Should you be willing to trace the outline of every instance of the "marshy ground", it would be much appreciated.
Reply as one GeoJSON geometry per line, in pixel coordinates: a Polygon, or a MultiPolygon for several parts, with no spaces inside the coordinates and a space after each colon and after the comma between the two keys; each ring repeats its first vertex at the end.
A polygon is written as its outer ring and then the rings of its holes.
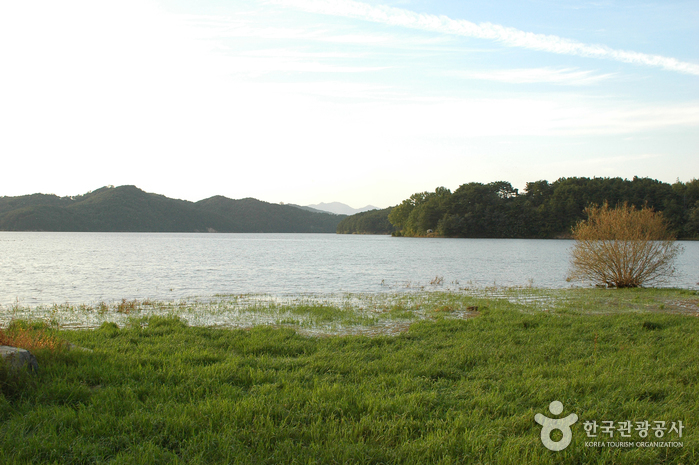
{"type": "Polygon", "coordinates": [[[35,350],[41,368],[38,374],[0,370],[0,463],[602,463],[617,464],[696,463],[699,440],[699,296],[696,291],[665,289],[582,289],[490,288],[372,295],[278,297],[245,295],[173,302],[127,301],[87,306],[15,307],[3,313],[12,330],[45,342],[35,350]],[[562,452],[551,452],[542,446],[534,414],[549,414],[547,407],[556,399],[565,406],[562,415],[577,414],[572,443],[562,452]],[[626,439],[618,429],[589,438],[584,425],[593,422],[666,422],[646,438],[634,427],[626,439]],[[628,441],[632,446],[590,447],[589,442],[628,441]],[[61,341],[69,341],[92,351],[67,350],[61,341]],[[675,444],[649,447],[636,445],[650,441],[675,444]],[[670,428],[682,421],[682,435],[670,428]]]}
{"type": "Polygon", "coordinates": [[[475,287],[444,291],[393,292],[377,294],[361,294],[273,296],[264,294],[220,295],[204,298],[195,297],[176,301],[126,300],[88,304],[56,304],[48,306],[27,307],[15,305],[2,309],[0,316],[0,328],[15,320],[46,321],[65,329],[95,329],[107,321],[123,326],[135,318],[146,318],[152,316],[174,316],[192,326],[235,328],[248,328],[261,325],[290,328],[307,335],[395,334],[406,330],[411,323],[427,319],[444,318],[464,319],[477,315],[477,309],[495,304],[499,306],[515,305],[522,312],[540,312],[598,314],[653,312],[685,314],[699,316],[699,296],[696,291],[671,289],[634,289],[620,290],[598,289],[544,289],[529,287],[475,287]]]}

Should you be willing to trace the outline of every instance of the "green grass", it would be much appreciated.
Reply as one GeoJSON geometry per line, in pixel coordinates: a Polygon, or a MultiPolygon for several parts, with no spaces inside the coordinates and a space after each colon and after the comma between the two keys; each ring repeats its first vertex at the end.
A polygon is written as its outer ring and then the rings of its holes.
{"type": "MultiPolygon", "coordinates": [[[[0,369],[0,463],[417,463],[533,463],[686,464],[698,462],[699,387],[699,297],[695,291],[665,290],[579,290],[494,289],[467,293],[434,293],[387,298],[347,296],[333,305],[304,302],[273,305],[274,315],[288,315],[289,328],[276,321],[246,329],[189,326],[184,320],[189,311],[158,316],[135,310],[122,326],[108,321],[95,330],[60,330],[56,334],[91,351],[36,351],[41,368],[37,376],[0,369]],[[667,433],[666,440],[683,442],[683,448],[587,448],[583,421],[683,421],[683,438],[667,433]],[[563,417],[574,411],[580,418],[573,428],[573,443],[562,452],[550,452],[542,446],[534,414],[550,415],[547,405],[555,399],[564,403],[563,417]],[[374,337],[353,335],[314,337],[299,333],[305,323],[316,330],[335,327],[377,327],[374,337]],[[408,330],[393,336],[380,335],[382,326],[412,322],[408,330]],[[478,317],[464,319],[462,309],[478,305],[478,317]]],[[[631,441],[642,440],[633,431],[631,441]]]]}

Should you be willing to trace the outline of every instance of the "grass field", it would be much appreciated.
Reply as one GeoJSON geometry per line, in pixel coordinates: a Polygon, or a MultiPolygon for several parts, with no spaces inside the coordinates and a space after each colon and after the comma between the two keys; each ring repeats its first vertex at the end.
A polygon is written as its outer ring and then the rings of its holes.
{"type": "Polygon", "coordinates": [[[43,319],[43,324],[14,323],[6,332],[34,334],[43,341],[66,340],[92,351],[64,349],[59,343],[35,351],[41,367],[38,374],[0,369],[0,463],[418,463],[529,463],[690,464],[699,462],[699,317],[699,294],[693,290],[600,290],[476,289],[453,293],[425,293],[280,300],[250,296],[220,296],[212,301],[179,303],[129,302],[82,307],[58,306],[44,310],[13,308],[12,318],[43,319]],[[570,446],[555,453],[543,447],[535,413],[554,417],[547,408],[556,399],[565,406],[558,418],[577,413],[570,446]],[[587,438],[584,424],[614,421],[613,436],[598,430],[596,438],[587,438]],[[636,422],[650,421],[649,437],[643,438],[636,422]],[[624,421],[633,422],[627,439],[617,428],[624,421]],[[662,438],[655,437],[655,421],[666,422],[662,438]],[[591,442],[615,442],[615,447],[591,447],[591,442]],[[74,326],[92,326],[80,321],[92,321],[96,329],[65,329],[74,326]],[[652,441],[669,442],[658,447],[638,446],[652,441]],[[682,422],[682,434],[669,428],[682,422]]]}

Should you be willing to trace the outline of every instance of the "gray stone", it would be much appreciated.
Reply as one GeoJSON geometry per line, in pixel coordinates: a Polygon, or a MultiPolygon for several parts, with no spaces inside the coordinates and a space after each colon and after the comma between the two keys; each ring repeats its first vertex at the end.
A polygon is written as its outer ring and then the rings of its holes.
{"type": "Polygon", "coordinates": [[[9,346],[0,346],[0,356],[11,368],[21,368],[26,366],[31,371],[38,372],[38,363],[34,355],[31,354],[28,350],[9,346]]]}
{"type": "Polygon", "coordinates": [[[75,350],[85,352],[93,352],[93,350],[88,348],[81,347],[69,342],[65,342],[65,348],[68,352],[69,351],[75,350]]]}

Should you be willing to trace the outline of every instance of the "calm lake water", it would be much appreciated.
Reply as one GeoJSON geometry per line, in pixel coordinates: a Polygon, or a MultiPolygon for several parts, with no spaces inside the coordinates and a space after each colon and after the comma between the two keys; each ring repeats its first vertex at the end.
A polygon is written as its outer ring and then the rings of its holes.
{"type": "MultiPolygon", "coordinates": [[[[474,239],[425,239],[323,234],[225,234],[0,232],[0,305],[7,307],[16,303],[26,306],[60,303],[89,303],[138,298],[165,300],[211,296],[215,294],[257,294],[284,295],[392,292],[417,289],[454,289],[466,287],[503,286],[530,286],[548,288],[562,288],[584,284],[566,282],[572,240],[474,239]],[[443,278],[441,284],[430,284],[437,277],[443,278]]],[[[674,287],[699,289],[699,242],[681,242],[685,249],[678,262],[679,276],[669,284],[674,287]]]]}

